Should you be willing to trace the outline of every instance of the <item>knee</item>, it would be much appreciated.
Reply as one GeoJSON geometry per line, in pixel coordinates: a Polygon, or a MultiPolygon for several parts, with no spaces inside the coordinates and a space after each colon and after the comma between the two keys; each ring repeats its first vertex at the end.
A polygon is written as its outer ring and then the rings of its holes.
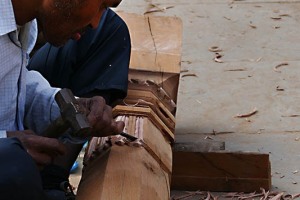
{"type": "Polygon", "coordinates": [[[3,164],[1,164],[0,169],[0,173],[4,173],[5,177],[8,179],[12,178],[10,177],[15,177],[16,179],[23,180],[18,178],[20,177],[26,177],[30,178],[29,174],[30,174],[34,171],[38,171],[38,170],[32,158],[31,157],[24,148],[19,140],[15,138],[6,138],[4,139],[0,139],[0,158],[3,164]]]}
{"type": "Polygon", "coordinates": [[[3,139],[0,139],[0,157],[1,161],[0,172],[0,193],[14,198],[10,199],[18,199],[19,196],[22,197],[26,196],[34,198],[31,199],[36,199],[35,196],[39,196],[43,195],[43,192],[41,180],[38,170],[33,160],[23,147],[21,143],[18,139],[14,138],[7,138],[3,139]],[[20,191],[17,193],[13,191],[20,191]]]}

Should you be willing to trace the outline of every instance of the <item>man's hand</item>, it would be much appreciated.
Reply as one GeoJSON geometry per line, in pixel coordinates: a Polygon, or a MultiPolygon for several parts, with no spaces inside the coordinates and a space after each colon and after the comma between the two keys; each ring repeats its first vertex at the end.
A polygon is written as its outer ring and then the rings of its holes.
{"type": "Polygon", "coordinates": [[[94,96],[96,97],[88,98],[79,98],[78,101],[86,110],[88,120],[92,128],[91,135],[88,136],[100,137],[104,137],[106,136],[119,134],[123,131],[124,125],[125,127],[124,122],[119,121],[117,122],[113,119],[112,112],[112,108],[106,104],[105,99],[99,96],[94,96]]]}
{"type": "Polygon", "coordinates": [[[66,151],[65,145],[56,139],[52,138],[48,138],[36,135],[33,131],[29,130],[24,130],[26,131],[8,131],[7,134],[8,137],[15,137],[19,139],[24,147],[31,156],[36,163],[39,168],[43,167],[46,165],[51,164],[51,163],[55,157],[59,155],[63,155],[66,151]]]}

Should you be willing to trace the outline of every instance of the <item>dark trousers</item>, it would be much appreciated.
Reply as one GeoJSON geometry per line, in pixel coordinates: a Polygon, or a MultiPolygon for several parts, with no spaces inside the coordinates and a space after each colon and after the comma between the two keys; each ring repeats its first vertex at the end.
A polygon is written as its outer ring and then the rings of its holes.
{"type": "Polygon", "coordinates": [[[5,138],[0,140],[0,158],[1,162],[0,167],[0,200],[46,200],[47,198],[45,195],[42,185],[42,183],[39,171],[33,160],[23,147],[21,143],[18,139],[14,138],[5,138]]]}

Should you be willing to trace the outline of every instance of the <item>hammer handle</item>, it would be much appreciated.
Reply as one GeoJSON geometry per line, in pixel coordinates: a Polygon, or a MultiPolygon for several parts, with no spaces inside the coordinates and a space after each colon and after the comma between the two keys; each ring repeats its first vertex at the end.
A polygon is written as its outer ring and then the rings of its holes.
{"type": "Polygon", "coordinates": [[[44,136],[51,138],[57,138],[62,135],[62,134],[68,130],[69,126],[62,118],[63,117],[60,117],[55,120],[55,121],[51,123],[43,133],[44,136]]]}

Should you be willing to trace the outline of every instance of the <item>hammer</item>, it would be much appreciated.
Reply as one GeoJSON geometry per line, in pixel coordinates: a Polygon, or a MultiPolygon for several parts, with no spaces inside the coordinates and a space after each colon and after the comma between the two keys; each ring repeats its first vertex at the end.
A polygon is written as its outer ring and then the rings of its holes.
{"type": "MultiPolygon", "coordinates": [[[[72,136],[86,136],[88,132],[89,132],[91,128],[84,112],[84,108],[79,104],[70,89],[64,88],[59,91],[55,96],[55,99],[60,109],[61,117],[58,117],[54,122],[50,124],[44,132],[43,135],[47,137],[53,138],[57,138],[67,131],[70,127],[72,130],[72,136]]],[[[126,138],[130,141],[134,141],[138,138],[123,132],[119,134],[126,138]]]]}
{"type": "Polygon", "coordinates": [[[57,138],[67,131],[70,127],[72,130],[72,135],[75,136],[83,136],[87,135],[87,132],[89,132],[91,128],[89,124],[83,108],[81,106],[77,101],[72,92],[70,89],[64,88],[65,89],[61,89],[55,96],[55,99],[60,109],[61,117],[59,117],[52,123],[48,126],[44,132],[44,136],[52,138],[57,138]]]}

